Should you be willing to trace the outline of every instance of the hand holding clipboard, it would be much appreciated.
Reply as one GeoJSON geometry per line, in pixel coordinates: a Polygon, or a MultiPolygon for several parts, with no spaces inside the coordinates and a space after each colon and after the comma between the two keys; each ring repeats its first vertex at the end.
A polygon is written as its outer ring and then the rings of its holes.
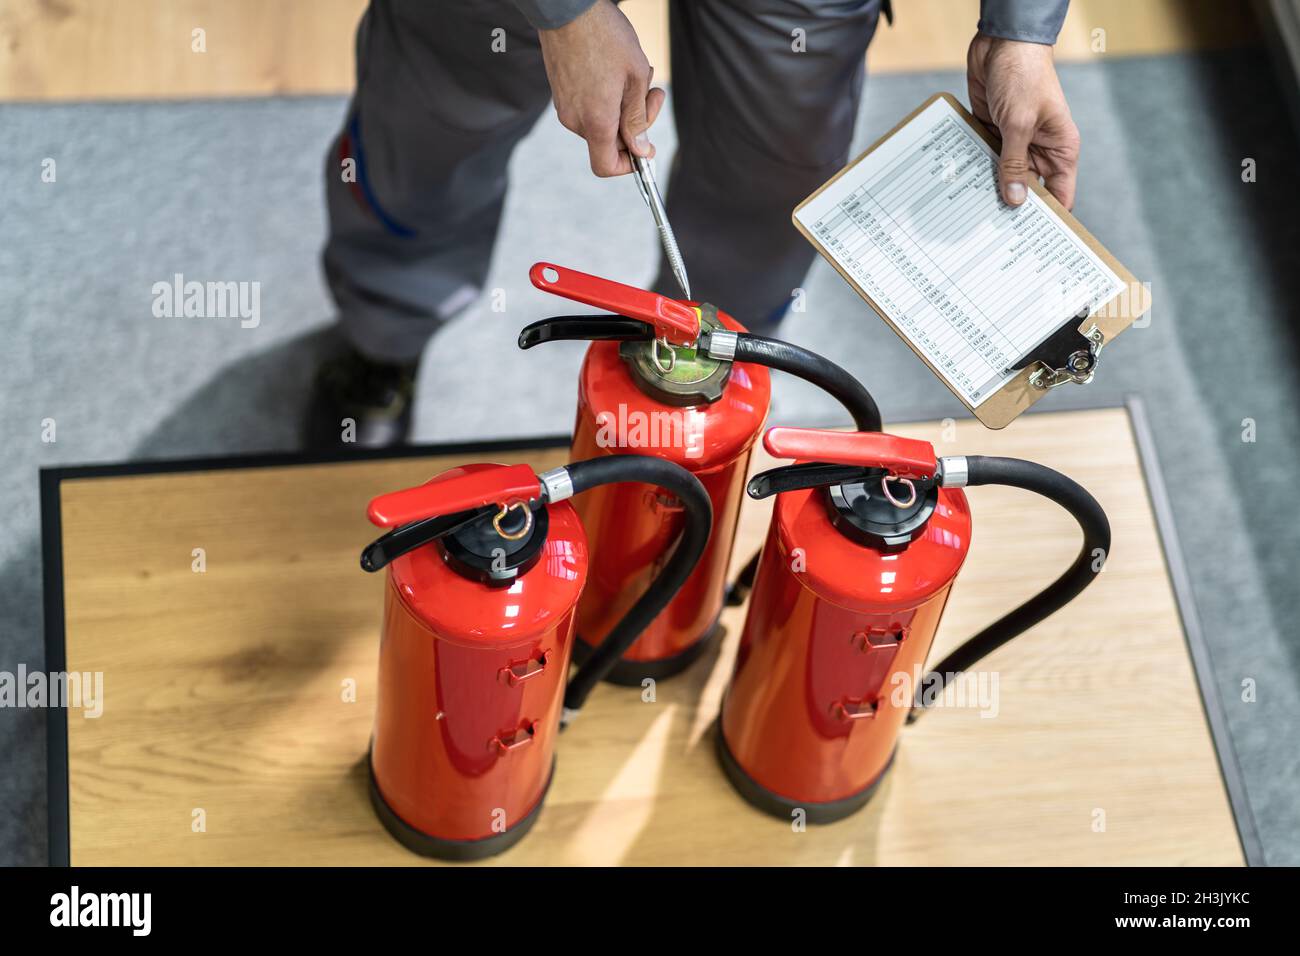
{"type": "Polygon", "coordinates": [[[799,206],[792,215],[797,228],[987,427],[1003,428],[1056,385],[1089,381],[1100,349],[1150,307],[1147,290],[1040,185],[1031,180],[1029,197],[1020,207],[1007,206],[999,197],[996,179],[997,143],[951,95],[936,94],[799,206]]]}

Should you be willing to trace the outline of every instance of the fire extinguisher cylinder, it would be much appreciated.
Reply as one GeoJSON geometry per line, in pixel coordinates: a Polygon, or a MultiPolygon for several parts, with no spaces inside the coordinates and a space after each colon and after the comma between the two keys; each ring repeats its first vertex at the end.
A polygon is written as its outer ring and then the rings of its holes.
{"type": "Polygon", "coordinates": [[[630,481],[671,489],[686,505],[678,545],[646,592],[614,628],[612,649],[627,646],[687,580],[709,537],[711,506],[702,484],[684,468],[650,456],[619,455],[557,468],[538,476],[528,466],[471,465],[453,469],[420,486],[380,496],[369,504],[370,521],[391,530],[363,550],[360,563],[367,572],[388,568],[375,726],[370,757],[372,803],[383,824],[400,843],[421,854],[455,860],[477,859],[503,851],[520,839],[536,820],[552,776],[554,744],[563,713],[572,716],[618,655],[593,658],[580,668],[566,697],[577,601],[588,578],[588,543],[576,511],[566,499],[605,484],[630,481]]]}
{"type": "MultiPolygon", "coordinates": [[[[535,286],[547,292],[613,311],[611,315],[559,316],[533,323],[521,331],[518,344],[525,349],[558,340],[591,340],[581,373],[572,457],[587,458],[610,452],[609,426],[621,431],[624,422],[672,421],[681,425],[666,442],[652,430],[641,450],[683,466],[699,476],[710,496],[714,517],[712,537],[696,569],[676,597],[609,669],[608,680],[637,686],[646,678],[665,678],[687,667],[707,646],[727,597],[726,580],[750,455],[766,417],[770,394],[769,369],[781,370],[817,384],[845,404],[859,430],[879,430],[880,412],[867,390],[840,366],[792,344],[749,334],[733,318],[707,304],[678,301],[548,263],[536,263],[529,274],[535,286]]],[[[645,588],[654,569],[663,561],[681,505],[669,495],[635,496],[629,489],[608,489],[583,500],[578,506],[590,536],[595,574],[579,605],[575,654],[582,657],[605,645],[621,609],[645,588]]]]}
{"type": "Polygon", "coordinates": [[[1100,505],[1076,482],[1044,466],[1014,459],[970,457],[937,458],[930,443],[883,434],[773,428],[764,437],[768,452],[797,462],[755,476],[747,486],[751,498],[777,497],[731,679],[725,694],[717,730],[718,756],[729,779],[747,802],[784,819],[797,810],[814,824],[839,819],[864,806],[889,770],[902,726],[935,698],[948,674],[961,671],[1076,598],[1099,573],[1110,547],[1110,527],[1100,505]],[[946,602],[970,546],[971,518],[963,487],[996,483],[1033,491],[1063,506],[1081,526],[1084,541],[1072,566],[1043,591],[972,638],[927,673],[924,666],[946,602]]]}

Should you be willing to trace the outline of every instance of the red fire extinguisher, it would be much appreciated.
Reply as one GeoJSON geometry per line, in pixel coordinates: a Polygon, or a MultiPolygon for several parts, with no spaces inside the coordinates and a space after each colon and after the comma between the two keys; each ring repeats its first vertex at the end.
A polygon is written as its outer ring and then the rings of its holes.
{"type": "MultiPolygon", "coordinates": [[[[859,431],[880,430],[880,413],[867,390],[842,368],[813,353],[783,341],[747,333],[739,322],[710,304],[677,300],[544,262],[533,265],[529,277],[539,289],[616,314],[557,316],[527,326],[519,336],[521,349],[556,340],[591,340],[580,375],[572,457],[580,459],[635,450],[673,462],[695,473],[709,493],[714,513],[713,535],[697,569],[679,593],[608,674],[611,681],[632,685],[677,673],[698,657],[713,634],[724,602],[726,579],[751,451],[766,418],[770,397],[769,368],[785,371],[818,385],[846,405],[859,431]]],[[[603,643],[621,614],[643,591],[664,560],[680,519],[681,504],[671,495],[626,486],[608,487],[586,497],[577,507],[590,538],[592,578],[578,606],[576,654],[579,660],[603,643]]]]}
{"type": "Polygon", "coordinates": [[[425,484],[375,498],[368,508],[372,523],[391,530],[362,551],[361,566],[370,573],[388,567],[380,654],[377,711],[369,761],[372,802],[386,829],[409,849],[438,858],[465,860],[493,855],[516,843],[535,822],[551,779],[555,735],[623,652],[684,584],[706,547],[711,523],[711,504],[702,484],[685,469],[651,456],[615,455],[571,464],[537,475],[526,465],[473,464],[448,470],[425,484]],[[648,588],[628,607],[602,647],[568,681],[575,607],[590,574],[588,540],[569,497],[620,482],[665,489],[680,501],[684,518],[669,556],[648,588]]]}
{"type": "Polygon", "coordinates": [[[809,822],[829,822],[850,814],[866,803],[890,766],[903,722],[937,699],[948,679],[1071,601],[1099,574],[1110,545],[1109,522],[1096,500],[1073,480],[1039,464],[1016,459],[974,456],[937,458],[930,443],[887,435],[773,427],[764,440],[773,456],[800,461],[754,476],[746,490],[754,499],[777,496],[757,573],[733,674],[724,698],[717,736],[719,759],[732,784],[752,805],[788,820],[800,808],[809,822]],[[1045,590],[968,641],[910,686],[908,679],[921,674],[951,588],[969,549],[972,521],[963,486],[1004,484],[1039,493],[1066,508],[1083,529],[1083,546],[1072,566],[1045,590]]]}

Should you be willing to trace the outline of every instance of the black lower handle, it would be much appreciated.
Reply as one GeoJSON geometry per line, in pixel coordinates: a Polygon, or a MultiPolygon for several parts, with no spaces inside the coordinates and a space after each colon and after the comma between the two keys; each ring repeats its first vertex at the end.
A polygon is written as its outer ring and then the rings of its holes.
{"type": "Polygon", "coordinates": [[[528,325],[519,333],[518,346],[525,350],[549,341],[572,340],[592,341],[605,340],[627,341],[650,340],[654,337],[653,327],[643,322],[615,315],[576,315],[548,318],[528,325]]]}
{"type": "Polygon", "coordinates": [[[360,561],[362,569],[371,573],[379,571],[401,555],[459,530],[463,527],[493,514],[498,509],[495,504],[446,515],[439,515],[418,520],[396,528],[374,541],[363,550],[360,561]]]}

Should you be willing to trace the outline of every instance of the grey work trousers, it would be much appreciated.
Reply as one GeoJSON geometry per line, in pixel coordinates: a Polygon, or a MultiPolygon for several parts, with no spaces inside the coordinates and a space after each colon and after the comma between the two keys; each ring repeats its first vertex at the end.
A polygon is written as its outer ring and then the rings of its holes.
{"type": "MultiPolygon", "coordinates": [[[[327,155],[326,176],[330,232],[322,260],[346,339],[373,360],[415,361],[437,328],[473,301],[484,283],[504,204],[507,164],[513,150],[546,108],[551,97],[537,34],[509,0],[372,0],[357,33],[357,87],[345,125],[327,155]],[[493,52],[496,30],[505,30],[506,52],[493,52]]],[[[806,274],[815,254],[789,221],[793,207],[845,164],[864,81],[864,55],[880,16],[881,0],[669,0],[673,105],[679,143],[667,187],[666,205],[691,276],[693,294],[760,328],[784,307],[806,274]]],[[[671,274],[662,263],[655,289],[677,295],[671,274]]]]}

